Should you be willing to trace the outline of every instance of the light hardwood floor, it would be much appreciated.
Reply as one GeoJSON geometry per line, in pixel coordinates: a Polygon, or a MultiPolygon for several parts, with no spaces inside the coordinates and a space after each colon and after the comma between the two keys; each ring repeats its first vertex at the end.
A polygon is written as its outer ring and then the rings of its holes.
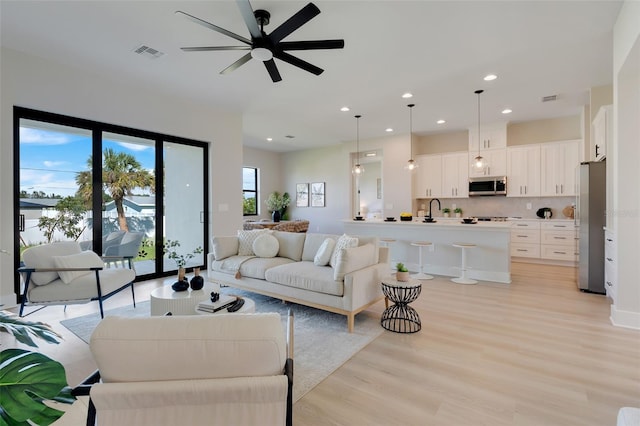
{"type": "MultiPolygon", "coordinates": [[[[582,293],[577,290],[574,279],[575,269],[566,267],[512,263],[512,285],[482,282],[474,286],[456,285],[445,277],[423,282],[422,295],[412,305],[421,315],[422,331],[407,335],[385,332],[295,404],[294,409],[294,425],[519,425],[615,425],[618,408],[625,406],[640,406],[640,331],[612,327],[609,320],[610,301],[603,296],[582,293]]],[[[94,304],[70,306],[65,314],[60,307],[50,307],[30,317],[47,322],[66,337],[61,345],[40,344],[40,350],[65,364],[70,385],[75,385],[95,368],[87,346],[57,322],[62,319],[98,310],[94,304]]],[[[83,400],[56,423],[60,425],[81,425],[84,411],[83,400]]],[[[163,283],[159,280],[136,284],[139,300],[145,300],[152,289],[163,283]]],[[[130,302],[130,295],[124,294],[106,302],[106,309],[130,302]]],[[[379,314],[384,308],[382,302],[369,309],[379,314]]],[[[3,346],[16,344],[9,338],[1,335],[3,346]]]]}

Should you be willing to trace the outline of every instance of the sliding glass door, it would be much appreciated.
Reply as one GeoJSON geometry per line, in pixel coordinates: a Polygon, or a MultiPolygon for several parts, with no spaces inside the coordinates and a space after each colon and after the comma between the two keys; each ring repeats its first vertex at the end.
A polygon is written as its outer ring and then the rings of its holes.
{"type": "MultiPolygon", "coordinates": [[[[44,112],[14,107],[14,182],[15,250],[21,252],[31,246],[59,241],[74,240],[79,242],[83,250],[92,250],[101,255],[133,255],[137,276],[144,279],[174,274],[178,267],[175,259],[182,259],[188,268],[204,266],[208,245],[208,193],[208,143],[202,142],[44,112]],[[170,259],[166,249],[170,242],[174,256],[170,259]]],[[[19,278],[16,273],[16,291],[19,295],[19,278]]],[[[16,259],[16,270],[21,259],[16,259]]]]}

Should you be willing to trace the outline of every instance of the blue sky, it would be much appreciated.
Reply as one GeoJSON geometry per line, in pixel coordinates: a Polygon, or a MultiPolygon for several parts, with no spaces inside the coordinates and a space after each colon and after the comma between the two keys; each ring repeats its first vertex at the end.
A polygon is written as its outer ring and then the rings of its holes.
{"type": "MultiPolygon", "coordinates": [[[[81,129],[73,129],[75,133],[69,133],[26,127],[20,127],[20,148],[21,152],[20,177],[20,189],[30,193],[34,191],[42,191],[47,194],[55,193],[64,196],[73,195],[76,190],[75,176],[78,172],[87,170],[87,161],[91,153],[91,134],[81,129]]],[[[154,147],[105,139],[102,149],[111,148],[118,152],[125,152],[132,155],[141,163],[143,167],[153,172],[154,162],[154,147]]]]}

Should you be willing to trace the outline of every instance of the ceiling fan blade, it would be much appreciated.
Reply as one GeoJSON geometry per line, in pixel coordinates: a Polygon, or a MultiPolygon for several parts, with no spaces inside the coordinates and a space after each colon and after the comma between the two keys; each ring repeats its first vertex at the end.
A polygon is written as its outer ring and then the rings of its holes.
{"type": "Polygon", "coordinates": [[[249,0],[237,0],[236,2],[239,8],[241,14],[250,33],[253,38],[258,39],[263,38],[263,34],[259,27],[253,10],[250,4],[249,0]]]}
{"type": "Polygon", "coordinates": [[[278,43],[278,48],[284,51],[289,50],[305,50],[328,49],[339,49],[344,48],[344,40],[340,39],[336,39],[332,40],[324,40],[304,41],[282,42],[278,43]]]}
{"type": "Polygon", "coordinates": [[[273,59],[264,62],[266,68],[273,82],[278,82],[282,80],[281,76],[273,59]]]}
{"type": "Polygon", "coordinates": [[[271,41],[276,44],[299,28],[320,13],[319,8],[312,3],[309,3],[279,26],[272,32],[268,36],[271,41]]]}
{"type": "Polygon", "coordinates": [[[205,46],[201,47],[181,47],[181,51],[182,50],[186,52],[211,51],[216,51],[239,50],[249,50],[252,48],[249,46],[205,46]]]}
{"type": "Polygon", "coordinates": [[[239,59],[226,68],[221,71],[220,74],[227,74],[235,70],[247,62],[252,58],[250,53],[247,53],[247,54],[243,56],[239,59]]]}
{"type": "Polygon", "coordinates": [[[220,33],[229,37],[233,38],[246,44],[250,45],[252,44],[251,40],[234,33],[203,20],[187,13],[182,11],[177,11],[174,13],[184,15],[188,19],[194,22],[207,28],[220,33]]]}
{"type": "Polygon", "coordinates": [[[274,52],[275,57],[286,62],[309,72],[316,75],[320,75],[324,70],[303,60],[293,56],[285,52],[274,52]]]}

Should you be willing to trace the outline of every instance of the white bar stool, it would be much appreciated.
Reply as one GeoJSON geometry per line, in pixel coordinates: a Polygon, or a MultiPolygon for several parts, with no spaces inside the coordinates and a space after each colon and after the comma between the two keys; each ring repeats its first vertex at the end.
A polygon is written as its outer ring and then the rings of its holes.
{"type": "Polygon", "coordinates": [[[426,280],[433,279],[434,277],[430,275],[424,273],[424,269],[422,251],[423,247],[427,247],[432,245],[432,242],[420,241],[416,241],[409,243],[413,246],[417,246],[419,250],[419,268],[420,272],[410,276],[415,279],[426,280]]]}
{"type": "Polygon", "coordinates": [[[380,237],[382,238],[379,238],[380,245],[381,245],[388,248],[389,249],[389,253],[388,257],[390,266],[390,270],[394,270],[394,262],[391,258],[391,244],[397,241],[393,238],[384,237],[380,237]]]}
{"type": "Polygon", "coordinates": [[[457,247],[462,249],[462,258],[461,273],[460,277],[452,278],[451,281],[460,284],[476,284],[477,282],[476,280],[468,278],[467,274],[466,257],[466,250],[471,249],[476,247],[476,245],[471,243],[457,242],[452,244],[452,246],[457,247]]]}

